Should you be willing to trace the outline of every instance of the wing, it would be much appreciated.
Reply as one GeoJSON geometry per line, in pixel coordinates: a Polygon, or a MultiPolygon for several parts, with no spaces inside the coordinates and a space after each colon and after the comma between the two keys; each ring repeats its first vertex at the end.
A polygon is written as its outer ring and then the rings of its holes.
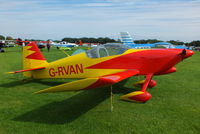
{"type": "Polygon", "coordinates": [[[52,87],[42,90],[35,92],[35,94],[43,93],[54,92],[74,91],[82,90],[86,90],[94,88],[102,87],[107,85],[111,85],[125,79],[138,74],[140,72],[137,70],[129,70],[125,71],[109,75],[99,77],[95,78],[88,78],[71,82],[62,84],[57,86],[52,87]]]}

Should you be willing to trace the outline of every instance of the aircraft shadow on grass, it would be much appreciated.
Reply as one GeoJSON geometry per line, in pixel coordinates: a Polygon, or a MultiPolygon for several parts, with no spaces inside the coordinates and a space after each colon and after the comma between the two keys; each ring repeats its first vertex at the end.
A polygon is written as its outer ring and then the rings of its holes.
{"type": "Polygon", "coordinates": [[[51,80],[51,82],[47,81],[43,81],[39,79],[35,79],[31,80],[26,80],[28,81],[24,80],[26,81],[21,80],[17,81],[13,81],[8,83],[0,84],[0,87],[3,87],[8,88],[13,87],[20,86],[32,83],[39,83],[45,85],[51,86],[55,86],[61,84],[65,83],[64,82],[56,81],[52,82],[51,80]]]}
{"type": "MultiPolygon", "coordinates": [[[[80,93],[69,98],[63,101],[57,102],[52,102],[47,104],[28,112],[18,116],[13,119],[13,120],[17,121],[28,122],[33,122],[49,124],[63,124],[72,122],[88,111],[96,106],[100,103],[102,102],[109,97],[110,97],[110,87],[106,87],[102,88],[99,88],[91,90],[85,91],[80,92],[80,93]]],[[[128,80],[125,80],[113,86],[113,92],[114,94],[125,93],[132,92],[130,91],[134,89],[125,88],[122,86],[120,86],[128,80]]]]}
{"type": "Polygon", "coordinates": [[[12,81],[12,82],[1,84],[0,83],[0,87],[10,88],[11,87],[16,87],[16,86],[28,84],[27,82],[19,81],[12,81]]]}

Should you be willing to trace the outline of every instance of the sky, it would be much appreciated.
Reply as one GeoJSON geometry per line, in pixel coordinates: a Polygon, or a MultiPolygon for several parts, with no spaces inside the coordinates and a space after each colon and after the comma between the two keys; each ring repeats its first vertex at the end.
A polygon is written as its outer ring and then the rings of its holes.
{"type": "Polygon", "coordinates": [[[144,39],[176,40],[187,42],[195,40],[200,40],[200,0],[0,0],[0,35],[9,36],[16,38],[20,37],[23,39],[41,39],[45,40],[49,39],[56,40],[60,40],[65,37],[102,37],[119,38],[119,32],[123,31],[127,31],[132,35],[135,40],[144,39]]]}

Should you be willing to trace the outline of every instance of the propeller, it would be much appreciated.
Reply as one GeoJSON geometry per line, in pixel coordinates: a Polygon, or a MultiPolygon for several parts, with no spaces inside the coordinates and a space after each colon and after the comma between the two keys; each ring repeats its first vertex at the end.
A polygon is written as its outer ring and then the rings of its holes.
{"type": "Polygon", "coordinates": [[[186,49],[183,49],[181,53],[179,54],[185,56],[186,54],[186,49]]]}

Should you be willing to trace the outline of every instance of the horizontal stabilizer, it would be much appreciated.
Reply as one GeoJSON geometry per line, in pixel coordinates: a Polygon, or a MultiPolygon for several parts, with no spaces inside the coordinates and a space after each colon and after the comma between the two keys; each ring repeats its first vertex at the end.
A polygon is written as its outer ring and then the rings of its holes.
{"type": "Polygon", "coordinates": [[[44,67],[37,67],[39,68],[34,68],[22,70],[12,72],[8,72],[6,73],[12,74],[24,72],[38,70],[46,68],[44,67]]]}
{"type": "Polygon", "coordinates": [[[74,91],[82,90],[86,90],[100,87],[108,85],[111,85],[125,79],[130,77],[134,75],[136,75],[140,72],[137,70],[129,70],[125,71],[122,72],[118,73],[117,73],[110,75],[103,76],[95,78],[88,78],[75,81],[67,83],[62,84],[57,86],[52,87],[42,90],[34,93],[36,94],[42,93],[55,92],[74,91]]]}

